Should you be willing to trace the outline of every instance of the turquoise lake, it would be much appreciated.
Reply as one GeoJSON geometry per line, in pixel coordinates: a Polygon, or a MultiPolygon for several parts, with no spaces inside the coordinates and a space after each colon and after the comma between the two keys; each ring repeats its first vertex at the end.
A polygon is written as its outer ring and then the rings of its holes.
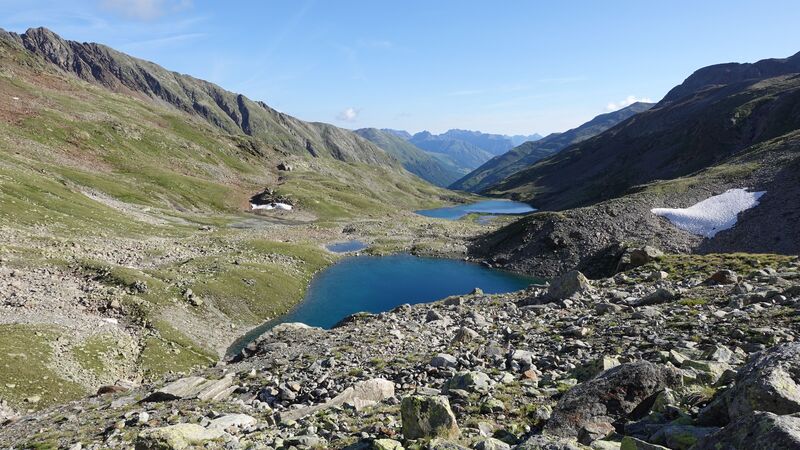
{"type": "Polygon", "coordinates": [[[447,207],[416,211],[416,213],[428,217],[445,219],[450,220],[457,220],[471,213],[511,215],[518,215],[525,214],[536,211],[536,209],[525,203],[507,200],[488,200],[474,203],[458,205],[447,207]]]}
{"type": "Polygon", "coordinates": [[[359,312],[383,313],[405,303],[413,304],[433,301],[453,295],[466,294],[477,286],[487,293],[502,293],[516,291],[542,280],[459,260],[415,257],[410,255],[394,255],[390,256],[360,256],[346,258],[316,275],[309,286],[305,299],[287,314],[259,326],[241,338],[229,348],[229,354],[236,353],[248,343],[277,324],[289,322],[301,322],[315,327],[329,328],[347,316],[359,312]]]}

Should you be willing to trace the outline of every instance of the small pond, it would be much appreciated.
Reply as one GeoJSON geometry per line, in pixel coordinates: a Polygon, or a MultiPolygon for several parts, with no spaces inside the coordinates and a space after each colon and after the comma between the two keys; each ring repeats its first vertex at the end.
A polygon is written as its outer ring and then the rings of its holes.
{"type": "Polygon", "coordinates": [[[344,253],[355,252],[367,249],[369,246],[365,243],[358,240],[351,240],[340,242],[332,243],[325,246],[327,250],[336,253],[344,253]]]}
{"type": "Polygon", "coordinates": [[[357,312],[368,312],[377,313],[390,310],[404,303],[413,304],[438,300],[452,295],[467,294],[477,286],[487,293],[504,293],[522,289],[541,280],[460,260],[415,257],[410,255],[394,255],[390,256],[362,256],[346,258],[316,275],[310,284],[304,300],[287,314],[258,326],[241,338],[229,348],[229,354],[235,354],[251,341],[277,324],[289,322],[300,322],[317,327],[330,328],[344,318],[357,312]]]}
{"type": "Polygon", "coordinates": [[[536,211],[536,209],[525,203],[507,200],[487,200],[479,202],[425,210],[419,210],[415,213],[429,217],[451,220],[457,220],[471,213],[488,214],[519,215],[536,211]]]}

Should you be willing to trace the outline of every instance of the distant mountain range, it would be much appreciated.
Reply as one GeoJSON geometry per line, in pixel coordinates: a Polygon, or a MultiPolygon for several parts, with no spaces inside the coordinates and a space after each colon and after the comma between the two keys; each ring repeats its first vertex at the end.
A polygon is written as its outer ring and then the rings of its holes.
{"type": "Polygon", "coordinates": [[[379,141],[392,148],[381,147],[405,162],[406,169],[435,184],[443,186],[441,181],[456,175],[450,182],[455,181],[492,158],[505,153],[522,142],[542,139],[539,134],[512,136],[457,129],[451,129],[444,133],[436,135],[424,130],[413,135],[407,131],[386,128],[381,130],[371,129],[366,134],[373,137],[371,141],[380,147],[379,141]],[[440,163],[433,170],[435,175],[418,164],[422,160],[416,152],[394,140],[389,142],[389,135],[406,141],[411,145],[428,154],[440,163]],[[406,159],[412,154],[417,156],[406,159]]]}
{"type": "Polygon", "coordinates": [[[599,134],[634,115],[650,108],[654,104],[638,102],[620,110],[600,115],[585,123],[580,126],[562,133],[556,133],[537,140],[530,139],[507,152],[493,158],[453,184],[450,188],[474,192],[479,192],[492,189],[492,185],[501,181],[518,171],[522,170],[540,160],[550,156],[569,146],[599,134]]]}
{"type": "Polygon", "coordinates": [[[451,162],[446,158],[442,158],[436,154],[427,152],[415,146],[397,133],[373,128],[357,129],[355,133],[373,143],[400,161],[404,168],[410,172],[431,183],[439,186],[446,187],[463,175],[463,170],[451,162]]]}

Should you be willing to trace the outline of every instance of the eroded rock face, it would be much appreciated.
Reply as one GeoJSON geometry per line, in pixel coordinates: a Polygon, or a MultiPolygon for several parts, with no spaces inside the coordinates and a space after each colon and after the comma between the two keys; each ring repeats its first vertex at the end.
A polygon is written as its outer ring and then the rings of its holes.
{"type": "Polygon", "coordinates": [[[654,395],[666,388],[680,384],[680,375],[675,369],[668,366],[657,365],[646,361],[639,361],[618,366],[604,372],[592,379],[573,388],[564,395],[558,403],[544,429],[547,434],[565,437],[577,437],[584,428],[596,429],[602,423],[612,424],[639,412],[646,413],[649,408],[647,402],[655,399],[654,395]]]}
{"type": "Polygon", "coordinates": [[[699,419],[702,424],[723,425],[729,421],[759,411],[764,411],[782,415],[800,412],[800,341],[776,346],[756,355],[738,371],[734,385],[724,392],[701,412],[699,419]]]}
{"type": "Polygon", "coordinates": [[[456,420],[446,396],[415,396],[404,397],[401,404],[401,414],[403,435],[407,439],[436,438],[456,438],[460,433],[456,420]]]}
{"type": "Polygon", "coordinates": [[[760,450],[783,450],[800,448],[800,414],[785,415],[781,416],[768,412],[757,412],[742,417],[738,419],[719,431],[703,438],[691,449],[696,450],[732,450],[737,449],[760,450]]]}

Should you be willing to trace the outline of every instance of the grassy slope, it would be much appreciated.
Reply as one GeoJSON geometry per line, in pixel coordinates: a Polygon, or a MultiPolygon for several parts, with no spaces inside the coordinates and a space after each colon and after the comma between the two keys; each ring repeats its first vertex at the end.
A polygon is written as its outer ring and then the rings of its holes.
{"type": "Polygon", "coordinates": [[[431,183],[440,186],[447,186],[460,177],[461,173],[455,167],[440,160],[402,138],[391,133],[373,128],[355,130],[360,136],[372,142],[398,159],[406,169],[431,183]]]}
{"type": "MultiPolygon", "coordinates": [[[[141,329],[138,361],[147,377],[215,362],[215,352],[196,336],[189,336],[166,311],[181,297],[184,287],[191,287],[205,302],[192,313],[200,321],[220,313],[239,326],[251,326],[287,310],[300,299],[312,274],[334,260],[314,243],[300,239],[289,243],[267,239],[243,240],[224,225],[254,216],[245,212],[249,197],[269,185],[297,200],[298,214],[315,215],[323,226],[356,217],[385,217],[397,210],[439,205],[450,194],[400,170],[330,159],[294,158],[295,171],[280,186],[274,167],[286,154],[262,151],[245,135],[230,135],[176,110],[112,92],[59,73],[35,57],[0,41],[0,227],[43,236],[38,248],[5,241],[0,247],[5,264],[63,269],[125,293],[122,306],[133,326],[141,329]],[[218,250],[207,258],[193,258],[187,263],[167,263],[148,268],[125,267],[105,260],[79,259],[46,249],[49,239],[56,245],[93,238],[113,249],[120,238],[142,240],[168,238],[187,246],[215,245],[218,250]],[[214,233],[197,239],[199,225],[214,224],[214,233]],[[136,282],[146,283],[146,292],[135,291],[136,282]],[[87,193],[100,195],[103,202],[89,197],[87,193]],[[233,264],[235,258],[244,258],[243,264],[233,264]]],[[[2,333],[10,338],[0,340],[0,355],[16,355],[19,341],[44,355],[60,333],[57,329],[43,334],[37,328],[21,325],[2,333]]],[[[108,342],[98,339],[73,348],[75,359],[85,370],[100,374],[106,372],[108,342]]],[[[82,388],[65,380],[56,391],[46,387],[41,405],[82,395],[82,388]]],[[[44,385],[42,377],[61,384],[58,374],[36,367],[30,385],[44,385]]],[[[19,403],[27,395],[38,394],[37,388],[0,392],[0,397],[19,403]]],[[[13,384],[14,368],[6,364],[6,372],[0,371],[0,385],[13,384]]]]}
{"type": "Polygon", "coordinates": [[[705,90],[678,102],[660,103],[650,110],[640,114],[609,131],[571,147],[510,176],[492,187],[491,194],[522,199],[544,209],[562,209],[591,204],[621,195],[638,185],[686,176],[714,165],[754,145],[796,130],[800,121],[797,106],[800,101],[800,79],[792,74],[759,81],[753,80],[705,90]]]}

